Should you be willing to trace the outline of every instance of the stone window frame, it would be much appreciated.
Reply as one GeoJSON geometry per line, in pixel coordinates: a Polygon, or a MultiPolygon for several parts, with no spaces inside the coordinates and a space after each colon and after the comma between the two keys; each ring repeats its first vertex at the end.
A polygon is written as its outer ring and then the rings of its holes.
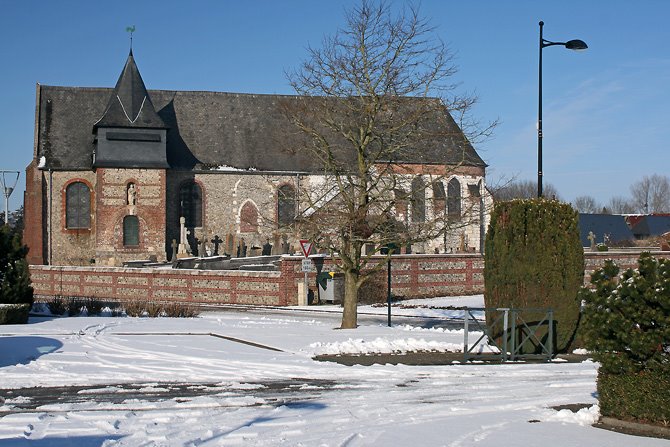
{"type": "Polygon", "coordinates": [[[295,196],[297,191],[296,187],[293,183],[289,182],[283,182],[277,186],[276,191],[276,205],[275,210],[277,227],[281,229],[282,228],[286,228],[295,223],[297,208],[297,201],[295,196]],[[291,188],[293,193],[293,216],[290,220],[290,222],[282,222],[281,219],[280,207],[281,203],[280,198],[280,191],[286,187],[291,188]]]}
{"type": "Polygon", "coordinates": [[[94,189],[92,184],[88,180],[81,178],[71,178],[62,186],[62,207],[61,218],[63,231],[67,233],[74,233],[91,232],[94,226],[94,203],[95,205],[94,196],[94,189]],[[89,194],[89,216],[88,227],[69,227],[67,217],[68,203],[67,192],[69,187],[77,183],[83,184],[88,188],[89,194]]]}
{"type": "Polygon", "coordinates": [[[188,179],[180,182],[178,187],[177,194],[178,203],[177,204],[177,208],[178,218],[181,217],[182,207],[182,202],[181,198],[182,192],[182,188],[187,185],[192,184],[197,185],[200,191],[200,220],[199,225],[188,225],[192,222],[186,222],[186,228],[204,228],[205,219],[206,203],[206,195],[205,188],[203,184],[200,180],[194,179],[188,179]]]}
{"type": "Polygon", "coordinates": [[[259,229],[260,225],[258,221],[260,217],[259,209],[255,202],[251,199],[246,199],[242,204],[239,209],[238,215],[239,225],[239,233],[259,233],[259,229]],[[242,218],[244,209],[248,206],[252,206],[256,216],[256,223],[247,222],[243,222],[242,218]],[[251,227],[256,229],[252,231],[245,231],[243,230],[251,227]],[[250,226],[245,228],[244,225],[250,226]]]}

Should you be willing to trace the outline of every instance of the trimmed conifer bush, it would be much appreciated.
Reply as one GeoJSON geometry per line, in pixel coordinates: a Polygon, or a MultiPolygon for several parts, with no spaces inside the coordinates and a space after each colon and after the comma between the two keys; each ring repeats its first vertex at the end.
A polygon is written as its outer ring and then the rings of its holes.
{"type": "MultiPolygon", "coordinates": [[[[554,200],[536,199],[526,199],[500,202],[495,205],[485,243],[485,307],[530,308],[552,308],[554,316],[555,348],[558,352],[566,352],[574,338],[580,315],[580,303],[577,296],[584,280],[584,256],[579,233],[577,212],[569,205],[554,200]]],[[[537,336],[545,341],[547,336],[545,327],[544,334],[538,331],[537,336]]],[[[487,314],[487,323],[492,324],[493,315],[487,314]]],[[[528,346],[522,351],[528,353],[528,346]]]]}
{"type": "Polygon", "coordinates": [[[602,415],[651,423],[670,424],[670,260],[653,258],[649,253],[644,253],[639,257],[637,269],[629,269],[621,273],[619,267],[609,259],[603,267],[592,274],[591,281],[594,288],[581,290],[580,297],[584,302],[583,333],[586,345],[600,364],[598,379],[598,392],[602,415]]]}
{"type": "Polygon", "coordinates": [[[5,304],[27,304],[29,308],[33,302],[33,290],[30,284],[30,279],[28,265],[25,257],[29,249],[21,243],[21,237],[19,233],[12,231],[8,226],[4,225],[0,227],[0,303],[5,304]]]}

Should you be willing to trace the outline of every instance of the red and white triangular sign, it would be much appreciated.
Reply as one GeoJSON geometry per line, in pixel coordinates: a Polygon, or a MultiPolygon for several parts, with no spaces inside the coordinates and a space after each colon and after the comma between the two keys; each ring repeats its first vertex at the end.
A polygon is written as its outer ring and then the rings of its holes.
{"type": "Polygon", "coordinates": [[[313,243],[308,240],[300,240],[300,245],[303,253],[306,258],[310,256],[309,255],[312,249],[313,245],[313,243]]]}

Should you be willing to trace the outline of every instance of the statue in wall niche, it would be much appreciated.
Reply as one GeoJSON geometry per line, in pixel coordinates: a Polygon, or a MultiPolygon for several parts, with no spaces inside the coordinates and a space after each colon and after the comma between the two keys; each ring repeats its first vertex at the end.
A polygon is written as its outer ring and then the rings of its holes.
{"type": "Polygon", "coordinates": [[[129,183],[127,190],[127,204],[131,206],[136,205],[137,197],[137,192],[134,183],[129,183]]]}

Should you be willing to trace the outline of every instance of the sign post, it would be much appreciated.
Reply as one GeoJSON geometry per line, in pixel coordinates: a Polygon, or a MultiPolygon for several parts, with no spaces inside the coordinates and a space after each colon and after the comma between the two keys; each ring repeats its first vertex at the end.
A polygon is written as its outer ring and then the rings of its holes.
{"type": "Polygon", "coordinates": [[[313,244],[311,241],[302,239],[298,242],[300,242],[301,249],[305,258],[302,263],[302,270],[304,273],[304,284],[305,302],[306,306],[309,302],[308,273],[312,271],[312,263],[309,259],[309,255],[312,250],[313,244]]]}

